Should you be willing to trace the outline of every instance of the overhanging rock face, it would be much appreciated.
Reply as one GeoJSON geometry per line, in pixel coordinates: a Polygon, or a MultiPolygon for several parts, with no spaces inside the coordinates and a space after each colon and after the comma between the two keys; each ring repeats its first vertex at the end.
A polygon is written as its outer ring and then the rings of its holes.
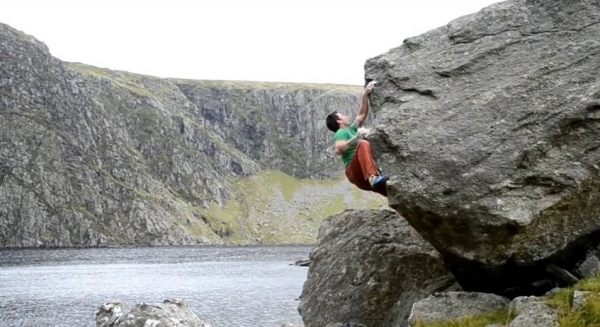
{"type": "Polygon", "coordinates": [[[512,287],[527,287],[536,279],[544,278],[547,263],[552,263],[567,269],[599,238],[600,214],[600,1],[518,0],[497,3],[471,15],[458,18],[445,26],[406,40],[401,46],[366,62],[365,79],[380,81],[371,95],[371,104],[379,124],[370,138],[377,161],[383,171],[392,176],[389,186],[389,203],[442,254],[465,289],[503,292],[512,287]]]}

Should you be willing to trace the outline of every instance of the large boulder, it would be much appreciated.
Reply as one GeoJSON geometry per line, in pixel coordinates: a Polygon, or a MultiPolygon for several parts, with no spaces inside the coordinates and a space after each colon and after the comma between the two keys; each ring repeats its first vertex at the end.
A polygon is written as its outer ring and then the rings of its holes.
{"type": "Polygon", "coordinates": [[[453,273],[466,290],[516,295],[531,292],[530,285],[540,279],[552,279],[546,268],[549,263],[569,270],[600,237],[600,37],[600,0],[511,0],[497,3],[421,35],[406,39],[402,45],[367,61],[365,65],[365,79],[380,81],[369,98],[378,123],[369,136],[376,159],[382,170],[391,176],[388,188],[389,205],[409,221],[412,226],[443,255],[453,273]]]}
{"type": "Polygon", "coordinates": [[[456,289],[456,282],[452,274],[448,272],[439,253],[429,244],[400,216],[392,210],[384,209],[380,211],[374,210],[347,210],[326,219],[322,224],[317,241],[317,245],[310,253],[311,264],[308,269],[308,275],[304,285],[298,310],[306,327],[322,327],[331,324],[337,325],[381,327],[406,326],[409,314],[413,303],[435,292],[456,289]]]}

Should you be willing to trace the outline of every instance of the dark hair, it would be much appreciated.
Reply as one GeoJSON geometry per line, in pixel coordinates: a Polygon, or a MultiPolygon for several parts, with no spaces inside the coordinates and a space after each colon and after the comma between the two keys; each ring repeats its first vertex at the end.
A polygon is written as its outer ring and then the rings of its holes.
{"type": "Polygon", "coordinates": [[[335,111],[331,113],[326,117],[326,125],[329,130],[335,133],[339,128],[339,124],[337,120],[339,119],[337,111],[335,111]]]}

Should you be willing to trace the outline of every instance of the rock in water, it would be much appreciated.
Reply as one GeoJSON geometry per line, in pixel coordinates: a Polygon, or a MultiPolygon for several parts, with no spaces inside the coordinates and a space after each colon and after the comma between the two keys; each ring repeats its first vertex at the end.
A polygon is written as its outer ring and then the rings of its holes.
{"type": "Polygon", "coordinates": [[[389,185],[389,204],[410,222],[412,226],[442,254],[463,287],[468,290],[502,292],[509,288],[522,288],[544,275],[547,261],[569,269],[594,239],[598,240],[600,205],[600,132],[600,0],[516,0],[500,2],[421,35],[405,40],[402,45],[367,61],[365,68],[366,79],[380,81],[371,96],[371,104],[379,124],[370,137],[376,158],[383,171],[392,176],[389,185]]]}
{"type": "Polygon", "coordinates": [[[121,302],[114,302],[106,303],[100,307],[96,314],[96,327],[123,327],[125,326],[138,327],[156,326],[165,327],[211,327],[209,324],[201,320],[193,313],[185,302],[181,300],[166,300],[160,305],[154,305],[143,303],[137,305],[125,314],[126,305],[121,302]]]}
{"type": "Polygon", "coordinates": [[[348,210],[325,219],[320,229],[316,247],[311,251],[308,278],[304,285],[298,310],[306,327],[322,327],[331,324],[343,326],[365,326],[374,327],[406,326],[412,304],[434,292],[446,290],[455,285],[455,279],[446,269],[439,253],[429,244],[401,217],[391,210],[348,210]]]}
{"type": "Polygon", "coordinates": [[[301,259],[296,261],[292,264],[289,265],[292,265],[304,267],[308,267],[310,264],[310,259],[301,259]]]}

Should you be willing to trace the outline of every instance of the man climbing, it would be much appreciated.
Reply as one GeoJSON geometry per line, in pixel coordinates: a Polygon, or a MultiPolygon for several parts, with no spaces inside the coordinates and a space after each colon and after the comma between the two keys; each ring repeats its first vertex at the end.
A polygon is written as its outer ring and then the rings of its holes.
{"type": "Polygon", "coordinates": [[[364,139],[365,135],[363,130],[359,129],[362,125],[368,114],[368,97],[377,82],[372,80],[365,88],[358,115],[351,125],[349,117],[336,111],[329,114],[326,118],[326,125],[328,129],[334,133],[335,153],[340,155],[345,166],[345,170],[346,176],[349,181],[360,189],[375,192],[387,197],[386,183],[388,177],[380,174],[373,159],[369,142],[364,139]]]}

